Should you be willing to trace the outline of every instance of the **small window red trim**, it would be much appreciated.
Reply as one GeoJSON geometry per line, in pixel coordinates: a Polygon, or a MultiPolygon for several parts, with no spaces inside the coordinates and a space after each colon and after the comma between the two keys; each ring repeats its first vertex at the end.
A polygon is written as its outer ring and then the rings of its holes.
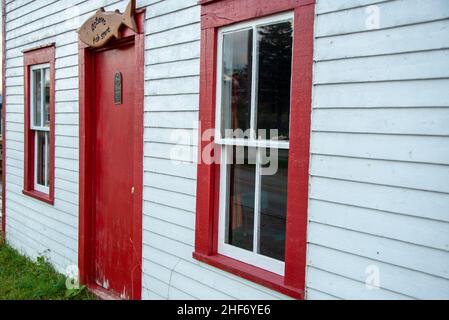
{"type": "Polygon", "coordinates": [[[23,194],[34,198],[52,205],[54,204],[54,180],[55,128],[55,48],[53,43],[24,51],[24,129],[24,187],[23,194]],[[32,65],[50,63],[50,153],[50,178],[49,194],[44,193],[34,190],[34,132],[30,127],[30,68],[32,65]]]}
{"type": "Polygon", "coordinates": [[[299,0],[267,1],[262,4],[257,0],[202,0],[201,25],[200,100],[199,118],[201,126],[199,132],[199,156],[210,142],[201,140],[202,133],[215,127],[215,115],[217,46],[217,34],[220,27],[282,12],[294,10],[295,16],[291,108],[291,130],[287,214],[285,276],[281,276],[222,255],[218,254],[218,223],[219,165],[203,163],[199,158],[197,184],[196,236],[194,258],[198,260],[298,299],[303,299],[305,290],[307,213],[308,207],[309,171],[311,116],[314,20],[315,10],[315,0],[299,0]]]}

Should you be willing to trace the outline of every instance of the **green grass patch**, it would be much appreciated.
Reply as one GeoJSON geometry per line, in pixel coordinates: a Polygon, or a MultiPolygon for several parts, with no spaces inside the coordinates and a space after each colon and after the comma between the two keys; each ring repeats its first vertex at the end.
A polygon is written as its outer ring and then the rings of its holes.
{"type": "Polygon", "coordinates": [[[0,234],[0,300],[90,300],[95,299],[95,296],[89,292],[84,286],[79,289],[69,290],[66,289],[66,277],[60,274],[42,257],[38,258],[36,263],[30,260],[30,259],[21,255],[15,250],[8,245],[2,242],[0,234]]]}

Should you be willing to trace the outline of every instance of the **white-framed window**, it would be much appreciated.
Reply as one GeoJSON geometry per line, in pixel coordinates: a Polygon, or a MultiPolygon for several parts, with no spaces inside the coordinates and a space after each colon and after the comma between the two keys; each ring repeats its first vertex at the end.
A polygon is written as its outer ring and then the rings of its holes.
{"type": "Polygon", "coordinates": [[[285,247],[290,123],[291,85],[293,45],[293,12],[291,12],[224,27],[218,33],[216,119],[215,143],[221,147],[220,176],[218,253],[284,276],[285,262],[285,247]]]}
{"type": "Polygon", "coordinates": [[[43,64],[41,65],[35,65],[30,67],[30,128],[34,133],[34,190],[48,194],[50,185],[50,64],[43,64]]]}

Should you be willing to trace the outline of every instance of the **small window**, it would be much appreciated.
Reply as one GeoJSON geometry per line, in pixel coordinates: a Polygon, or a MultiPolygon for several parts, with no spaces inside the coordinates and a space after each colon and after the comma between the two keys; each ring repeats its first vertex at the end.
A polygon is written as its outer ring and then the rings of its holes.
{"type": "Polygon", "coordinates": [[[284,14],[220,29],[218,38],[217,103],[216,136],[216,143],[221,146],[219,222],[219,235],[218,252],[222,254],[284,276],[287,199],[287,188],[289,148],[293,34],[293,14],[284,14]]]}
{"type": "Polygon", "coordinates": [[[34,189],[41,192],[48,194],[49,192],[50,181],[49,177],[50,173],[50,155],[49,151],[50,131],[50,64],[31,66],[30,101],[30,112],[32,125],[30,130],[34,131],[34,189]]]}
{"type": "Polygon", "coordinates": [[[24,52],[25,98],[25,110],[24,115],[25,119],[24,123],[25,127],[25,164],[24,187],[23,193],[29,196],[51,204],[53,203],[54,189],[54,95],[54,53],[55,49],[53,45],[50,45],[24,52]]]}

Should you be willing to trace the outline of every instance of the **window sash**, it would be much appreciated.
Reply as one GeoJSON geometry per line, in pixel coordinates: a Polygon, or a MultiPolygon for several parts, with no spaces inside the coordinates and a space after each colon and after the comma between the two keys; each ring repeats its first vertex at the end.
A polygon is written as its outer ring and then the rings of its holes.
{"type": "Polygon", "coordinates": [[[215,129],[215,143],[221,146],[220,185],[219,202],[218,253],[261,268],[271,272],[284,276],[285,272],[285,262],[266,256],[259,254],[260,234],[260,224],[261,214],[260,210],[261,192],[261,162],[260,160],[261,148],[289,149],[290,145],[289,141],[263,140],[257,139],[256,129],[257,127],[257,116],[256,112],[257,104],[258,70],[258,60],[257,49],[258,36],[257,27],[281,23],[287,21],[293,21],[294,13],[290,12],[248,22],[242,23],[220,29],[218,33],[217,60],[216,106],[215,129]],[[223,49],[224,37],[226,34],[253,29],[252,77],[251,90],[251,106],[250,135],[248,139],[236,138],[228,138],[222,137],[223,121],[222,117],[223,69],[223,49]],[[228,215],[230,184],[229,171],[229,158],[231,154],[229,151],[234,146],[242,146],[252,148],[256,148],[257,152],[255,187],[253,252],[226,243],[229,228],[228,215]]]}
{"type": "Polygon", "coordinates": [[[50,131],[49,127],[45,126],[44,112],[45,106],[45,71],[50,72],[50,64],[46,64],[34,65],[30,67],[30,88],[29,92],[30,96],[30,128],[33,130],[50,131]],[[41,76],[40,74],[41,80],[41,94],[39,108],[40,106],[40,126],[35,126],[35,97],[34,93],[35,83],[33,72],[37,70],[41,70],[41,76]]]}
{"type": "MultiPolygon", "coordinates": [[[[269,140],[258,140],[256,135],[257,125],[257,116],[256,112],[257,107],[258,65],[258,36],[257,27],[280,23],[288,21],[292,21],[294,27],[294,12],[288,12],[276,15],[222,28],[218,32],[217,57],[216,103],[215,132],[215,142],[218,144],[224,144],[231,145],[235,143],[242,143],[235,139],[224,138],[222,135],[223,123],[222,115],[223,108],[222,103],[223,83],[222,85],[223,73],[223,50],[224,36],[231,33],[253,29],[252,73],[251,94],[251,108],[250,131],[250,136],[247,140],[253,145],[258,146],[260,143],[261,147],[269,140]]],[[[278,141],[274,140],[274,147],[286,149],[289,141],[278,141]],[[277,147],[275,142],[278,142],[277,147]]]]}
{"type": "Polygon", "coordinates": [[[47,194],[49,194],[49,190],[50,186],[46,184],[49,180],[49,165],[50,167],[49,158],[50,128],[45,125],[45,101],[46,97],[45,84],[45,76],[46,72],[50,72],[50,63],[42,64],[30,66],[30,87],[29,91],[30,97],[30,129],[34,131],[34,166],[33,164],[34,172],[34,190],[47,194]],[[38,183],[38,166],[39,162],[38,159],[39,153],[38,146],[39,148],[38,133],[40,132],[44,132],[45,140],[45,146],[42,157],[43,159],[44,181],[44,185],[38,183]],[[40,88],[41,92],[39,104],[36,105],[35,88],[35,80],[34,73],[36,70],[40,70],[40,88]],[[40,107],[40,125],[35,125],[35,108],[40,107]]]}
{"type": "Polygon", "coordinates": [[[46,183],[49,182],[49,165],[50,167],[49,158],[49,132],[44,130],[37,130],[33,132],[35,132],[34,145],[34,189],[37,191],[47,194],[49,194],[49,189],[50,185],[46,183]],[[38,148],[39,144],[38,139],[38,134],[36,134],[40,132],[44,132],[45,140],[45,147],[43,153],[43,158],[44,166],[43,164],[44,176],[44,185],[38,183],[38,148]]]}
{"type": "Polygon", "coordinates": [[[226,139],[220,139],[222,138],[214,140],[217,145],[228,146],[240,146],[257,148],[261,148],[290,149],[290,143],[286,141],[266,140],[243,139],[239,138],[233,139],[228,138],[226,139]]]}
{"type": "Polygon", "coordinates": [[[232,160],[232,154],[229,150],[233,150],[233,146],[223,146],[221,154],[220,177],[219,210],[218,245],[219,253],[249,264],[253,265],[283,276],[285,272],[285,262],[263,255],[258,253],[260,245],[260,241],[259,237],[260,231],[260,220],[261,214],[260,210],[261,192],[261,149],[257,147],[256,173],[255,182],[254,217],[253,250],[252,252],[226,243],[226,239],[229,232],[229,224],[228,220],[229,210],[230,188],[229,165],[232,160]]]}

